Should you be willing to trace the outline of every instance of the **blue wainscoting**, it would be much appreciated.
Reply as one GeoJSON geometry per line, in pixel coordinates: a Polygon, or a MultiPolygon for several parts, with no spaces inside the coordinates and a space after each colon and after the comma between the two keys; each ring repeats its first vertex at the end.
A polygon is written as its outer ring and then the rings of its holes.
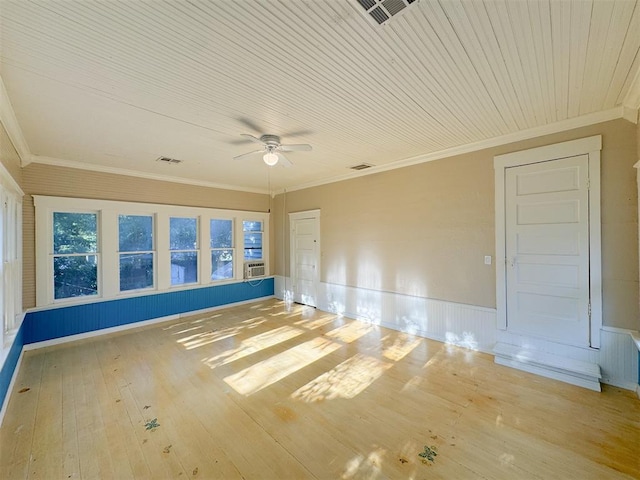
{"type": "Polygon", "coordinates": [[[57,308],[28,312],[21,325],[0,371],[0,407],[4,405],[10,383],[15,371],[23,346],[33,343],[115,327],[133,324],[137,322],[252,300],[274,295],[274,278],[267,278],[254,282],[243,282],[157,294],[153,294],[57,308]]]}
{"type": "Polygon", "coordinates": [[[18,330],[0,371],[0,410],[4,405],[5,399],[7,395],[12,378],[21,354],[24,343],[23,341],[24,321],[22,325],[18,330]]]}
{"type": "Polygon", "coordinates": [[[28,313],[25,319],[24,344],[34,343],[138,322],[187,312],[215,307],[274,295],[274,278],[267,278],[257,283],[243,282],[223,285],[127,298],[32,312],[28,313]]]}

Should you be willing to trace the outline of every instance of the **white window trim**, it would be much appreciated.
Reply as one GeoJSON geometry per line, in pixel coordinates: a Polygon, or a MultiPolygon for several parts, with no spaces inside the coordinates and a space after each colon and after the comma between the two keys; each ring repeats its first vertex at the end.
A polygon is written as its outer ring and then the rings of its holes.
{"type": "Polygon", "coordinates": [[[242,237],[243,241],[242,254],[242,261],[245,262],[266,261],[265,256],[265,225],[264,221],[258,218],[245,218],[244,221],[252,222],[256,222],[260,221],[262,224],[262,230],[258,231],[244,231],[244,225],[242,225],[242,237]],[[245,254],[244,235],[247,233],[260,233],[262,236],[262,258],[249,260],[245,259],[245,254]]]}
{"type": "Polygon", "coordinates": [[[209,278],[211,276],[205,277],[202,275],[204,268],[202,256],[203,250],[202,242],[204,237],[202,231],[203,229],[201,223],[203,219],[199,216],[180,216],[172,215],[168,218],[170,223],[171,218],[195,219],[197,246],[193,249],[169,249],[169,259],[173,253],[196,253],[196,264],[197,280],[194,282],[175,284],[171,284],[171,278],[170,280],[171,288],[182,286],[192,286],[201,284],[205,278],[209,278]]]}
{"type": "Polygon", "coordinates": [[[211,280],[210,243],[210,230],[208,226],[211,219],[228,219],[234,222],[234,238],[236,251],[243,251],[242,221],[246,220],[263,221],[263,255],[265,263],[265,272],[269,273],[269,213],[142,203],[34,195],[35,213],[36,265],[36,307],[57,306],[90,303],[112,299],[131,297],[231,283],[243,281],[243,261],[236,255],[234,259],[234,278],[222,280],[211,280]],[[98,212],[98,248],[100,256],[98,295],[53,300],[53,267],[50,257],[52,253],[53,214],[57,212],[98,212]],[[154,288],[119,292],[119,261],[118,218],[119,214],[132,215],[154,215],[155,257],[154,288]],[[169,217],[189,217],[198,219],[199,237],[198,254],[199,260],[198,283],[171,286],[171,277],[169,239],[169,217]]]}
{"type": "MultiPolygon", "coordinates": [[[[119,238],[119,216],[124,214],[118,214],[117,223],[118,221],[118,250],[117,254],[118,258],[118,270],[120,267],[121,255],[126,254],[152,254],[153,262],[152,261],[153,273],[153,284],[152,286],[122,291],[119,293],[146,293],[155,291],[157,282],[157,266],[158,262],[156,217],[155,214],[147,215],[131,215],[134,216],[151,217],[152,221],[152,249],[144,251],[132,251],[130,252],[120,251],[119,238]]],[[[119,279],[118,288],[120,290],[120,277],[119,279]]]]}
{"type": "Polygon", "coordinates": [[[592,348],[600,348],[600,331],[602,327],[601,236],[600,179],[600,164],[602,144],[602,135],[589,137],[497,156],[494,157],[495,185],[496,279],[497,327],[502,330],[507,329],[506,292],[505,190],[505,172],[506,168],[537,163],[581,155],[588,155],[590,185],[589,190],[590,278],[591,323],[590,328],[590,343],[592,348]]]}
{"type": "Polygon", "coordinates": [[[0,327],[0,366],[2,365],[8,351],[6,349],[12,342],[24,316],[22,306],[22,200],[24,193],[3,164],[0,162],[0,204],[1,208],[0,217],[1,226],[0,231],[0,273],[3,283],[0,293],[0,315],[2,319],[0,327]],[[15,209],[15,217],[4,208],[5,203],[15,209]]]}
{"type": "MultiPolygon", "coordinates": [[[[234,269],[233,273],[234,279],[236,276],[236,267],[237,263],[242,263],[237,256],[237,251],[236,247],[237,243],[236,234],[236,219],[220,218],[215,218],[211,217],[209,221],[209,224],[205,227],[209,229],[209,235],[208,256],[207,260],[211,268],[211,256],[214,251],[225,250],[232,250],[232,256],[234,269]],[[210,245],[211,221],[213,220],[231,220],[231,247],[211,247],[210,245]]],[[[213,282],[220,282],[229,281],[229,279],[224,279],[220,280],[210,280],[213,282]]],[[[211,276],[211,270],[209,273],[209,279],[211,276]]]]}

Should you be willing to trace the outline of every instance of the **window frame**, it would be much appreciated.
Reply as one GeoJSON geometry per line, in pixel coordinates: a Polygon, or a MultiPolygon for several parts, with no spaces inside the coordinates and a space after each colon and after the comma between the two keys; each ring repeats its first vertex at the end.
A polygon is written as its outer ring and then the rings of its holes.
{"type": "Polygon", "coordinates": [[[217,283],[223,282],[231,280],[229,278],[215,279],[211,278],[213,274],[212,256],[214,251],[220,251],[231,250],[232,254],[232,279],[236,277],[236,270],[235,266],[238,261],[236,247],[236,235],[235,228],[237,223],[234,218],[209,218],[209,252],[208,261],[212,267],[209,275],[210,282],[217,283]],[[211,247],[211,222],[215,220],[218,221],[231,221],[231,247],[211,247]]]}
{"type": "Polygon", "coordinates": [[[51,213],[51,224],[52,234],[50,238],[50,254],[48,260],[48,264],[50,275],[50,289],[52,297],[54,303],[64,302],[71,298],[96,298],[100,297],[101,289],[101,281],[99,273],[101,269],[101,253],[100,230],[100,211],[77,209],[79,210],[58,210],[51,213]],[[54,218],[54,213],[65,213],[96,215],[96,247],[95,251],[83,252],[66,253],[55,253],[53,232],[54,218]],[[96,256],[96,293],[91,295],[84,295],[60,298],[58,299],[55,298],[55,279],[54,275],[55,269],[55,259],[63,257],[81,257],[84,256],[96,256]]]}
{"type": "Polygon", "coordinates": [[[245,218],[242,223],[243,253],[243,262],[259,262],[265,260],[265,224],[263,220],[251,218],[245,218]],[[252,233],[260,234],[261,238],[261,249],[260,247],[261,254],[260,258],[247,258],[246,256],[247,246],[244,242],[245,234],[252,233]],[[244,230],[244,222],[251,222],[255,223],[258,222],[262,225],[260,230],[244,230]]]}
{"type": "Polygon", "coordinates": [[[118,284],[120,293],[129,293],[150,291],[154,290],[157,283],[157,254],[156,221],[155,214],[143,214],[119,213],[117,218],[118,222],[118,284]],[[120,244],[119,240],[120,230],[120,216],[129,216],[150,217],[152,222],[151,229],[151,250],[127,251],[120,250],[120,244]],[[151,254],[152,256],[153,281],[151,286],[134,289],[122,290],[121,263],[122,255],[134,255],[151,254]]]}
{"type": "Polygon", "coordinates": [[[240,250],[244,251],[243,221],[262,221],[263,259],[268,277],[270,275],[269,262],[269,224],[270,214],[266,212],[238,211],[200,207],[187,207],[171,205],[33,195],[35,210],[36,248],[36,307],[90,303],[112,299],[163,293],[176,290],[200,288],[228,283],[243,282],[244,255],[238,255],[240,250]],[[100,253],[98,276],[99,294],[95,295],[53,300],[53,264],[49,267],[47,260],[53,249],[53,212],[98,213],[98,249],[100,253]],[[119,215],[131,215],[154,216],[154,288],[120,291],[119,264],[119,215]],[[171,286],[171,279],[169,226],[171,217],[197,218],[198,234],[198,282],[171,286]],[[233,277],[229,279],[211,280],[211,266],[210,223],[212,219],[232,220],[233,229],[232,236],[234,242],[233,277]]]}
{"type": "Polygon", "coordinates": [[[0,348],[5,346],[15,335],[22,317],[22,201],[23,193],[17,186],[5,181],[4,172],[0,167],[0,255],[0,274],[3,286],[0,290],[0,313],[2,317],[2,324],[0,330],[0,348]]]}
{"type": "Polygon", "coordinates": [[[171,280],[171,287],[175,287],[199,284],[202,279],[200,268],[202,243],[201,240],[201,218],[197,216],[179,216],[171,215],[169,218],[169,222],[170,228],[168,233],[170,243],[171,241],[171,219],[184,219],[195,220],[195,248],[189,249],[177,248],[179,249],[174,249],[169,246],[169,251],[170,261],[174,253],[195,253],[196,257],[196,281],[194,282],[172,283],[173,274],[171,280]]]}

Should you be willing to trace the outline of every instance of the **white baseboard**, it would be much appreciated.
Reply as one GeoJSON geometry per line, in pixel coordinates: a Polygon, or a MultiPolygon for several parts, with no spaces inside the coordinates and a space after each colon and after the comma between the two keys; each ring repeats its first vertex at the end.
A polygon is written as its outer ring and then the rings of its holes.
{"type": "Polygon", "coordinates": [[[462,304],[415,296],[361,289],[332,284],[322,283],[320,287],[320,295],[318,301],[318,308],[333,313],[339,313],[346,316],[363,320],[395,330],[419,335],[428,338],[478,351],[490,352],[495,340],[496,313],[494,309],[462,304]]]}
{"type": "MultiPolygon", "coordinates": [[[[340,314],[348,317],[365,321],[388,328],[413,334],[479,351],[490,353],[496,340],[496,309],[456,303],[421,297],[325,283],[320,283],[316,307],[327,312],[340,314]]],[[[275,276],[275,297],[282,299],[290,299],[290,294],[285,289],[285,277],[275,276]]],[[[290,285],[290,280],[286,278],[286,286],[290,285]]]]}
{"type": "MultiPolygon", "coordinates": [[[[603,326],[600,338],[601,344],[599,349],[573,347],[530,337],[514,335],[497,328],[496,309],[455,303],[432,299],[326,283],[320,283],[316,302],[319,309],[380,325],[385,327],[476,350],[493,354],[493,349],[497,342],[526,348],[564,358],[568,364],[577,361],[600,365],[602,383],[634,391],[638,389],[638,355],[631,331],[603,326]]],[[[290,279],[280,276],[274,276],[275,298],[291,299],[290,279]]],[[[635,331],[636,339],[640,337],[635,331]]]]}
{"type": "Polygon", "coordinates": [[[599,351],[598,363],[601,367],[603,377],[602,382],[610,385],[629,390],[635,390],[639,382],[638,373],[638,353],[636,349],[632,334],[637,333],[630,330],[608,327],[604,326],[601,330],[601,343],[599,351]]]}
{"type": "Polygon", "coordinates": [[[596,391],[601,391],[600,385],[601,373],[600,366],[596,363],[566,357],[518,346],[498,342],[494,348],[495,363],[507,366],[586,388],[596,391]]]}

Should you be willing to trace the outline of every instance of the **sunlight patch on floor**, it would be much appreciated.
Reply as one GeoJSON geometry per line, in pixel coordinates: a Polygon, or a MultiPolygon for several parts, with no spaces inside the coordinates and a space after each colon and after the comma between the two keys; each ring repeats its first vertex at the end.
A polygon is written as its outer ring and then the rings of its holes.
{"type": "Polygon", "coordinates": [[[219,330],[221,331],[212,330],[180,339],[177,342],[183,345],[188,350],[197,348],[222,340],[238,335],[243,329],[236,327],[219,330]]]}
{"type": "Polygon", "coordinates": [[[401,392],[410,392],[420,387],[420,386],[423,382],[424,378],[420,376],[415,376],[413,377],[407,381],[401,390],[401,392]]]}
{"type": "Polygon", "coordinates": [[[224,379],[226,383],[239,393],[247,396],[257,392],[314,362],[319,359],[339,349],[341,345],[322,338],[316,338],[260,362],[237,373],[229,376],[224,379]]]}
{"type": "Polygon", "coordinates": [[[247,356],[278,344],[298,336],[305,332],[289,326],[284,326],[279,328],[262,333],[250,338],[243,340],[237,348],[230,349],[223,352],[216,356],[205,359],[204,363],[212,369],[232,362],[247,356]]]}
{"type": "MultiPolygon", "coordinates": [[[[402,359],[412,351],[421,343],[421,339],[420,339],[408,334],[401,333],[393,340],[393,344],[384,348],[383,352],[383,356],[388,359],[396,362],[402,359]]],[[[385,343],[386,337],[383,341],[383,345],[385,343]]]]}
{"type": "Polygon", "coordinates": [[[345,469],[341,477],[343,479],[359,478],[370,479],[374,479],[380,477],[384,457],[386,450],[382,448],[378,448],[370,452],[366,458],[364,455],[358,455],[349,460],[345,466],[345,469]]]}
{"type": "Polygon", "coordinates": [[[307,329],[312,330],[316,329],[328,324],[332,323],[336,319],[336,315],[326,315],[316,319],[304,319],[293,323],[296,325],[303,327],[307,329]]]}
{"type": "Polygon", "coordinates": [[[197,326],[191,327],[190,328],[186,328],[182,330],[175,332],[171,333],[174,335],[181,335],[187,333],[191,331],[200,330],[203,328],[205,328],[201,325],[197,326]]]}
{"type": "MultiPolygon", "coordinates": [[[[262,324],[268,320],[261,316],[241,321],[238,325],[233,326],[220,329],[215,328],[211,328],[205,331],[178,339],[177,342],[182,345],[188,350],[197,348],[238,335],[244,330],[252,329],[262,324]]],[[[173,335],[184,333],[198,329],[205,328],[205,326],[198,326],[192,328],[173,333],[173,335]]]]}
{"type": "Polygon", "coordinates": [[[191,323],[194,324],[200,323],[212,320],[216,318],[219,318],[223,316],[223,314],[221,313],[215,313],[217,314],[209,315],[209,316],[193,320],[191,323]]]}
{"type": "Polygon", "coordinates": [[[240,323],[245,324],[250,324],[246,327],[248,328],[252,328],[264,323],[268,320],[262,316],[258,316],[260,317],[256,317],[245,320],[240,323]]]}
{"type": "Polygon", "coordinates": [[[355,321],[339,327],[325,334],[325,336],[333,339],[342,341],[346,343],[350,343],[358,339],[372,331],[375,328],[371,324],[355,321]]]}
{"type": "Polygon", "coordinates": [[[504,453],[500,455],[499,459],[500,463],[503,467],[508,466],[514,464],[515,459],[514,455],[510,454],[504,453]]]}
{"type": "Polygon", "coordinates": [[[292,394],[291,399],[300,400],[308,403],[339,398],[352,399],[363,391],[384,373],[393,364],[383,362],[375,358],[360,354],[356,354],[331,370],[324,373],[292,394]]]}

